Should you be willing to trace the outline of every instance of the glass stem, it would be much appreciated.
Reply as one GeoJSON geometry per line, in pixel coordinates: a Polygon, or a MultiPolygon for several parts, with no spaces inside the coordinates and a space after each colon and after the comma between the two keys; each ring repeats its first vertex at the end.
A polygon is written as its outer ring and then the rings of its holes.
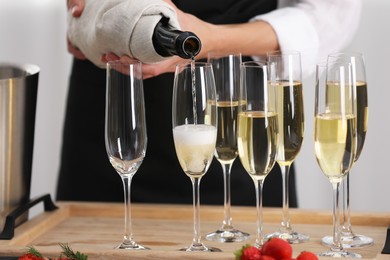
{"type": "Polygon", "coordinates": [[[346,175],[348,176],[344,179],[343,184],[343,223],[342,228],[341,230],[343,235],[349,236],[353,236],[354,235],[351,228],[350,215],[350,199],[349,201],[350,191],[349,174],[346,175]]]}
{"type": "Polygon", "coordinates": [[[131,215],[131,200],[130,200],[132,175],[125,175],[121,174],[122,182],[123,182],[124,194],[124,200],[125,220],[124,235],[122,244],[127,245],[131,245],[135,243],[133,240],[132,228],[131,215]]]}
{"type": "Polygon", "coordinates": [[[263,179],[258,179],[260,180],[254,180],[255,187],[256,193],[256,198],[257,218],[257,222],[256,220],[257,225],[255,247],[260,248],[263,244],[264,240],[263,231],[263,225],[262,206],[262,199],[263,179]]]}
{"type": "Polygon", "coordinates": [[[199,190],[200,186],[200,181],[201,177],[191,177],[191,179],[193,187],[193,208],[194,216],[193,214],[194,228],[193,241],[192,246],[195,247],[202,247],[203,245],[201,241],[200,220],[200,194],[199,190]]]}
{"type": "Polygon", "coordinates": [[[230,189],[231,185],[230,180],[232,164],[220,164],[222,165],[224,181],[224,218],[222,228],[222,230],[226,230],[233,229],[232,223],[231,212],[231,196],[230,189]]]}
{"type": "Polygon", "coordinates": [[[281,172],[282,176],[282,180],[283,186],[282,185],[283,191],[283,203],[282,216],[281,231],[284,233],[291,233],[292,229],[290,225],[289,204],[289,175],[290,165],[280,165],[281,172]]]}
{"type": "Polygon", "coordinates": [[[340,229],[340,215],[339,204],[339,200],[340,182],[335,182],[337,183],[332,183],[333,193],[333,244],[331,248],[332,251],[341,251],[343,250],[341,242],[340,229]]]}

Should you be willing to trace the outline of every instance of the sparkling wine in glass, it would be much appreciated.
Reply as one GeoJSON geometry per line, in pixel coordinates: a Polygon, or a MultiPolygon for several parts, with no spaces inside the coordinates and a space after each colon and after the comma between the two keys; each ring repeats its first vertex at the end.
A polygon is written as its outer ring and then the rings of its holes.
{"type": "Polygon", "coordinates": [[[339,197],[340,186],[353,164],[356,153],[357,142],[356,121],[356,95],[352,77],[352,67],[350,63],[340,62],[328,63],[326,67],[322,64],[317,64],[315,103],[315,112],[314,145],[317,162],[323,173],[327,177],[331,184],[333,189],[333,239],[330,250],[320,253],[319,256],[340,257],[361,257],[360,255],[352,252],[345,251],[341,243],[340,220],[339,197]]]}
{"type": "Polygon", "coordinates": [[[147,140],[144,103],[142,72],[142,65],[140,62],[126,63],[122,63],[118,61],[112,61],[107,63],[107,76],[106,97],[105,120],[105,143],[106,149],[110,162],[121,178],[123,183],[124,193],[125,215],[125,224],[123,240],[117,249],[141,250],[147,248],[134,242],[132,231],[130,190],[132,178],[140,166],[146,154],[147,140]]]}
{"type": "Polygon", "coordinates": [[[215,105],[218,116],[218,125],[217,138],[214,155],[222,167],[224,183],[224,218],[221,227],[217,230],[206,235],[206,239],[214,241],[225,242],[238,242],[243,241],[249,238],[249,234],[233,227],[231,213],[231,199],[230,188],[231,184],[230,180],[232,166],[238,154],[237,141],[237,128],[238,112],[243,103],[239,98],[240,70],[241,58],[241,54],[229,54],[225,55],[216,53],[209,53],[208,58],[208,62],[212,64],[216,86],[216,101],[215,105]]]}
{"type": "Polygon", "coordinates": [[[304,112],[301,65],[301,57],[299,51],[277,51],[266,54],[269,65],[271,86],[277,90],[277,106],[279,133],[278,137],[279,141],[277,157],[277,162],[281,170],[283,185],[283,198],[282,219],[281,226],[278,231],[267,235],[267,238],[276,237],[287,240],[291,244],[304,242],[309,240],[309,236],[298,232],[293,229],[290,222],[289,207],[289,175],[290,167],[300,151],[304,137],[304,112]]]}
{"type": "MultiPolygon", "coordinates": [[[[331,62],[341,61],[346,62],[350,62],[352,66],[353,83],[356,85],[357,107],[357,152],[354,161],[355,163],[359,159],[364,145],[368,123],[368,105],[367,84],[364,58],[362,53],[354,52],[341,52],[339,53],[333,53],[328,56],[328,61],[331,62]]],[[[361,234],[357,234],[353,232],[351,224],[350,209],[350,188],[349,173],[343,183],[342,189],[343,223],[341,226],[341,241],[344,248],[353,248],[369,246],[373,244],[373,238],[361,234]]],[[[324,244],[330,244],[332,241],[332,236],[326,236],[321,239],[324,244]]]]}
{"type": "Polygon", "coordinates": [[[212,161],[215,148],[217,133],[217,116],[215,104],[216,100],[215,84],[213,72],[211,64],[191,61],[191,63],[177,64],[174,79],[172,109],[173,137],[177,156],[180,164],[185,174],[191,179],[193,190],[194,231],[192,244],[188,247],[181,249],[183,251],[204,251],[209,252],[222,251],[216,248],[206,246],[201,240],[200,217],[200,198],[199,187],[201,179],[207,171],[212,161]]]}
{"type": "Polygon", "coordinates": [[[263,229],[262,204],[262,190],[264,181],[266,177],[272,169],[276,161],[278,142],[278,115],[276,109],[276,97],[275,88],[270,87],[268,83],[268,73],[266,63],[258,62],[244,62],[241,66],[240,100],[246,104],[242,107],[238,117],[238,149],[239,157],[243,166],[254,182],[256,193],[257,222],[255,246],[260,248],[264,242],[263,229]]]}

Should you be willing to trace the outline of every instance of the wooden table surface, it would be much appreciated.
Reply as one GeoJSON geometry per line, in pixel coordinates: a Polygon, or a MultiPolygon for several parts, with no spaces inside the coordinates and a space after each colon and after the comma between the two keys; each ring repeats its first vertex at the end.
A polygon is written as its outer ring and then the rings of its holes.
{"type": "MultiPolygon", "coordinates": [[[[251,234],[250,240],[240,243],[222,243],[203,240],[206,245],[219,248],[224,252],[216,253],[195,253],[178,251],[178,249],[189,245],[192,241],[193,223],[193,216],[192,205],[138,204],[132,203],[132,219],[134,239],[139,243],[152,249],[145,251],[130,251],[113,249],[122,240],[124,223],[123,214],[123,203],[101,203],[57,202],[59,209],[52,212],[45,212],[33,218],[16,228],[15,237],[10,240],[0,240],[0,256],[20,255],[26,251],[27,246],[33,246],[44,254],[50,257],[58,257],[60,250],[59,243],[68,243],[73,250],[88,254],[90,259],[234,259],[234,252],[247,243],[253,244],[255,238],[256,212],[255,207],[244,207],[232,206],[233,223],[235,227],[251,234]]],[[[292,245],[294,258],[302,251],[306,250],[318,253],[328,249],[319,242],[322,236],[332,234],[332,212],[297,209],[290,209],[291,221],[294,230],[310,235],[310,241],[305,243],[292,245]]],[[[390,224],[390,213],[363,213],[352,212],[352,224],[355,232],[374,237],[374,245],[365,248],[350,250],[362,254],[363,259],[390,259],[390,255],[381,254],[385,241],[387,229],[390,224]]],[[[223,217],[223,207],[201,205],[201,229],[203,237],[208,232],[218,229],[221,225],[223,217]]],[[[264,208],[264,233],[270,233],[278,229],[281,218],[281,208],[264,208]]]]}

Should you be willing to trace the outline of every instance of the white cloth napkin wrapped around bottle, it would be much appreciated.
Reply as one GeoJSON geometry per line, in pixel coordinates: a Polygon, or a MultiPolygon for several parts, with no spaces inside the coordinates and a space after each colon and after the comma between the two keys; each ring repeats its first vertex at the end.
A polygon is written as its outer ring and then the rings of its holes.
{"type": "Polygon", "coordinates": [[[85,8],[81,16],[76,18],[72,16],[71,11],[68,12],[68,36],[71,43],[82,51],[87,58],[97,66],[104,68],[106,64],[101,61],[102,55],[107,53],[112,52],[119,56],[126,55],[139,60],[145,63],[154,63],[167,59],[157,54],[153,46],[152,37],[155,26],[163,17],[169,18],[169,23],[173,28],[180,29],[175,10],[168,4],[160,0],[85,0],[85,8]]]}

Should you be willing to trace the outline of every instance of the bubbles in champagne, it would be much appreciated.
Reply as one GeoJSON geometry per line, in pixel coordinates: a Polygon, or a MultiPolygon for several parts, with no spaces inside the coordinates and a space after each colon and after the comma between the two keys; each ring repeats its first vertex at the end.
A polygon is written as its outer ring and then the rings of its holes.
{"type": "Polygon", "coordinates": [[[185,125],[177,126],[173,129],[173,133],[176,152],[181,166],[187,175],[198,176],[204,175],[208,168],[212,160],[215,146],[217,130],[215,126],[200,124],[198,125],[185,125]]]}

